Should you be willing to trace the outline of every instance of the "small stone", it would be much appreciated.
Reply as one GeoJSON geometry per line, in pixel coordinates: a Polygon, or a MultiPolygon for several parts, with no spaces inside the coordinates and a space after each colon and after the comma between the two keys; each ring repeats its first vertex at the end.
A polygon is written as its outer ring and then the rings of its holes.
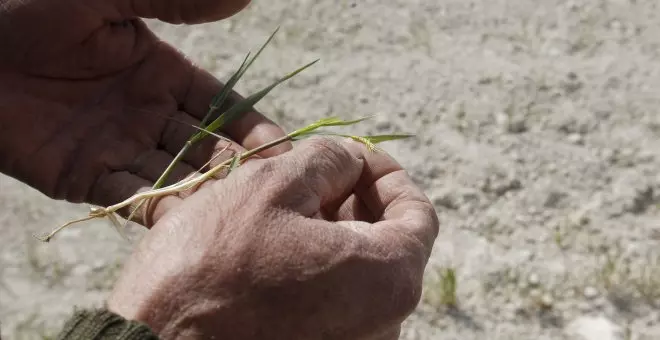
{"type": "Polygon", "coordinates": [[[515,162],[519,163],[523,163],[525,159],[522,154],[521,154],[517,152],[512,152],[511,157],[511,159],[515,162]]]}
{"type": "Polygon", "coordinates": [[[634,197],[632,197],[632,201],[627,204],[626,209],[627,211],[635,214],[639,214],[645,212],[648,207],[653,203],[654,195],[654,191],[652,186],[646,186],[635,191],[634,197]]]}
{"type": "Polygon", "coordinates": [[[548,53],[549,56],[554,57],[560,56],[562,53],[559,48],[554,47],[550,47],[552,48],[549,48],[547,53],[548,53]]]}
{"type": "Polygon", "coordinates": [[[545,309],[550,309],[552,308],[554,304],[554,300],[552,296],[549,294],[547,293],[542,295],[539,301],[541,307],[545,309]]]}
{"type": "Polygon", "coordinates": [[[449,190],[443,190],[433,194],[432,193],[431,200],[435,206],[443,207],[448,209],[455,210],[460,207],[456,199],[449,190]]]}
{"type": "Polygon", "coordinates": [[[641,151],[638,155],[639,162],[644,163],[649,163],[654,161],[655,160],[655,156],[652,152],[648,151],[641,151]]]}
{"type": "Polygon", "coordinates": [[[525,119],[522,117],[512,117],[505,113],[499,113],[496,117],[496,121],[501,128],[506,132],[515,134],[522,133],[527,131],[527,125],[525,119]]]}
{"type": "Polygon", "coordinates": [[[549,192],[543,204],[545,208],[554,208],[558,207],[560,203],[566,196],[564,193],[556,191],[553,191],[549,192]]]}
{"type": "Polygon", "coordinates": [[[591,219],[583,212],[582,212],[574,214],[571,218],[571,223],[575,226],[585,226],[591,222],[591,219]]]}
{"type": "Polygon", "coordinates": [[[72,271],[72,276],[77,276],[82,277],[89,274],[92,270],[91,266],[84,264],[80,265],[78,265],[73,268],[72,271]]]}
{"type": "Polygon", "coordinates": [[[534,273],[533,273],[529,275],[528,279],[528,283],[530,287],[538,287],[540,283],[540,278],[538,274],[534,273]]]}
{"type": "Polygon", "coordinates": [[[477,190],[470,188],[464,188],[460,190],[459,189],[459,194],[463,201],[466,202],[473,201],[477,201],[479,198],[479,194],[477,190]]]}
{"type": "Polygon", "coordinates": [[[587,286],[586,288],[585,286],[583,293],[586,298],[591,300],[592,299],[596,298],[599,294],[599,293],[597,289],[591,286],[587,286]]]}
{"type": "Polygon", "coordinates": [[[568,136],[567,139],[570,143],[578,145],[582,145],[584,143],[584,139],[582,135],[577,133],[573,133],[568,136]]]}
{"type": "Polygon", "coordinates": [[[376,117],[375,128],[380,131],[388,130],[392,127],[391,123],[386,117],[380,115],[376,117]]]}
{"type": "Polygon", "coordinates": [[[568,338],[568,339],[581,340],[620,340],[624,339],[623,329],[604,316],[582,316],[567,325],[564,331],[568,338]]]}
{"type": "Polygon", "coordinates": [[[623,166],[629,167],[635,165],[636,161],[636,156],[637,152],[635,149],[629,148],[625,148],[621,150],[620,151],[616,162],[623,166]]]}
{"type": "Polygon", "coordinates": [[[498,196],[502,196],[511,191],[518,190],[522,188],[522,184],[520,180],[516,178],[512,178],[507,180],[497,180],[496,183],[492,184],[492,191],[498,196]]]}
{"type": "Polygon", "coordinates": [[[525,120],[520,118],[516,119],[510,120],[506,126],[508,132],[511,133],[516,133],[514,134],[522,133],[527,131],[527,125],[525,120]]]}
{"type": "Polygon", "coordinates": [[[525,215],[520,214],[515,216],[514,220],[522,225],[528,225],[530,222],[530,217],[525,215]]]}
{"type": "Polygon", "coordinates": [[[94,261],[91,266],[91,270],[96,271],[103,269],[107,264],[104,260],[100,259],[95,261],[94,261]]]}
{"type": "Polygon", "coordinates": [[[433,166],[428,170],[427,175],[428,177],[432,179],[438,178],[442,176],[444,172],[444,170],[437,166],[433,166]]]}

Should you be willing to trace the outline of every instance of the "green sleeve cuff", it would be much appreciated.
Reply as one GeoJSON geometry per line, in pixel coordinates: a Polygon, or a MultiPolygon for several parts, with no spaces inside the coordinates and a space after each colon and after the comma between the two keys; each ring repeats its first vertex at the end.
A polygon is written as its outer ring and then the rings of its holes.
{"type": "Polygon", "coordinates": [[[158,340],[158,338],[151,330],[148,326],[139,322],[126,320],[122,317],[107,310],[102,309],[100,310],[88,310],[76,311],[72,317],[67,322],[57,338],[59,340],[152,340],[158,340]]]}

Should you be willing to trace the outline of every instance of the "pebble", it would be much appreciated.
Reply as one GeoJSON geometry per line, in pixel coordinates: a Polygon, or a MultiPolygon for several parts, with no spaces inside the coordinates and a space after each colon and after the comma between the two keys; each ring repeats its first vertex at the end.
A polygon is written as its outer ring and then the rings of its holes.
{"type": "Polygon", "coordinates": [[[375,124],[375,128],[380,131],[382,131],[389,130],[392,126],[390,121],[384,117],[378,116],[377,116],[375,124]]]}
{"type": "Polygon", "coordinates": [[[520,180],[516,178],[507,179],[497,180],[493,181],[490,185],[490,191],[494,192],[498,196],[502,196],[511,191],[518,190],[522,188],[522,184],[520,180]]]}
{"type": "Polygon", "coordinates": [[[513,119],[508,122],[506,126],[507,132],[516,134],[526,132],[527,130],[527,125],[525,120],[523,119],[513,119]]]}
{"type": "Polygon", "coordinates": [[[549,309],[553,307],[554,303],[554,299],[550,294],[546,293],[541,296],[540,303],[542,308],[549,309]]]}
{"type": "Polygon", "coordinates": [[[447,190],[443,190],[436,192],[431,195],[431,200],[436,207],[443,207],[447,209],[454,210],[458,209],[460,206],[451,191],[447,190]]]}
{"type": "Polygon", "coordinates": [[[528,283],[530,287],[536,287],[540,285],[540,277],[537,273],[533,273],[528,276],[528,283]]]}
{"type": "Polygon", "coordinates": [[[586,298],[591,300],[592,299],[596,298],[599,294],[599,293],[597,289],[591,286],[587,286],[586,288],[585,286],[583,293],[586,298]]]}
{"type": "Polygon", "coordinates": [[[638,156],[638,159],[640,163],[649,163],[654,161],[655,159],[655,154],[649,151],[641,151],[638,156]]]}
{"type": "Polygon", "coordinates": [[[624,333],[621,327],[617,325],[605,317],[601,316],[581,316],[568,324],[564,331],[570,340],[624,340],[624,333]]]}
{"type": "Polygon", "coordinates": [[[559,204],[566,196],[564,193],[556,191],[550,191],[547,195],[547,196],[543,204],[545,208],[556,208],[559,204]]]}
{"type": "Polygon", "coordinates": [[[504,113],[500,113],[496,117],[497,122],[502,128],[506,132],[515,134],[522,133],[527,131],[527,125],[525,119],[520,117],[515,118],[508,115],[504,113]]]}
{"type": "Polygon", "coordinates": [[[584,143],[584,139],[582,135],[577,133],[573,133],[568,136],[567,139],[570,143],[578,145],[582,145],[584,143]]]}
{"type": "Polygon", "coordinates": [[[77,276],[81,277],[87,275],[92,271],[92,267],[86,264],[81,264],[83,265],[76,265],[72,270],[72,276],[77,276]]]}

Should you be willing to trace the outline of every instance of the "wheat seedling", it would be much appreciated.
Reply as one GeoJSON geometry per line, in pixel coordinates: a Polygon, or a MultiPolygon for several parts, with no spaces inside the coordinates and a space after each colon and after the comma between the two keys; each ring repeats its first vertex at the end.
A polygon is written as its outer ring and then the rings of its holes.
{"type": "Polygon", "coordinates": [[[454,310],[458,308],[458,299],[457,295],[458,285],[457,273],[455,267],[443,267],[439,268],[434,268],[432,274],[424,288],[426,293],[424,293],[426,302],[435,307],[445,307],[454,310]]]}
{"type": "MultiPolygon", "coordinates": [[[[224,105],[235,85],[238,81],[270,42],[279,30],[279,26],[269,37],[254,56],[249,60],[250,53],[248,53],[236,72],[231,76],[223,88],[214,97],[209,104],[209,109],[207,113],[200,123],[200,127],[199,131],[192,135],[165,170],[153,185],[152,189],[157,189],[162,187],[175,167],[193,146],[209,135],[219,136],[213,132],[224,126],[231,120],[248,109],[253,105],[241,106],[237,105],[233,107],[234,111],[229,113],[227,111],[215,120],[207,128],[206,124],[220,108],[224,105]]],[[[312,65],[315,61],[293,73],[289,78],[281,79],[270,86],[264,95],[278,85],[294,76],[306,68],[312,65]]],[[[134,215],[146,201],[142,201],[137,204],[135,208],[128,217],[125,225],[131,221],[134,215]]],[[[254,103],[258,102],[262,98],[258,98],[254,103]]]]}
{"type": "Polygon", "coordinates": [[[209,136],[221,138],[216,132],[231,121],[249,110],[276,87],[300,73],[317,62],[318,59],[278,79],[270,85],[238,102],[225,111],[210,123],[206,124],[213,116],[218,109],[222,107],[229,96],[233,87],[272,39],[277,31],[276,29],[251,60],[247,54],[243,62],[224,87],[211,101],[207,115],[201,122],[199,126],[194,126],[198,131],[192,135],[150,190],[136,194],[123,201],[107,207],[93,207],[89,212],[88,216],[68,222],[52,231],[44,236],[34,236],[44,242],[50,241],[57,233],[74,224],[99,218],[108,218],[121,235],[123,227],[119,224],[118,211],[130,206],[135,207],[127,219],[126,224],[130,221],[139,207],[149,200],[178,193],[197,186],[208,180],[213,178],[221,171],[226,170],[230,172],[248,158],[258,154],[263,151],[285,142],[298,140],[317,135],[325,135],[345,137],[353,139],[363,144],[372,152],[378,151],[375,144],[412,137],[410,134],[398,134],[367,136],[359,136],[328,131],[322,128],[346,126],[356,124],[371,117],[365,117],[353,120],[344,120],[337,117],[323,118],[307,126],[291,132],[284,136],[253,149],[237,155],[211,168],[207,172],[202,172],[206,165],[200,169],[199,175],[186,178],[171,185],[163,187],[169,175],[174,167],[195,144],[209,136]]]}

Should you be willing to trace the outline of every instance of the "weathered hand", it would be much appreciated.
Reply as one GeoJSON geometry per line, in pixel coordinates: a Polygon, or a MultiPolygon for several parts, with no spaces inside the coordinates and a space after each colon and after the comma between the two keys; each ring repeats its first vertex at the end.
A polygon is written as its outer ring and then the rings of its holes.
{"type": "MultiPolygon", "coordinates": [[[[116,203],[153,184],[187,139],[196,130],[178,121],[197,124],[206,113],[212,97],[222,86],[209,74],[195,66],[176,50],[158,39],[139,18],[155,18],[172,23],[201,23],[225,18],[246,7],[248,0],[0,0],[0,171],[25,182],[53,198],[103,205],[116,203]]],[[[224,133],[247,149],[284,135],[280,128],[257,112],[251,112],[230,125],[224,133]]],[[[213,151],[225,145],[209,139],[210,143],[199,146],[175,171],[173,178],[180,178],[195,170],[209,159],[213,151]]],[[[270,156],[289,149],[290,145],[285,144],[261,155],[270,156]]]]}
{"type": "Polygon", "coordinates": [[[205,186],[160,218],[138,246],[128,263],[108,302],[110,309],[127,318],[145,322],[164,339],[291,339],[392,340],[397,338],[401,322],[412,312],[420,298],[423,273],[438,231],[438,220],[432,204],[396,162],[383,153],[370,153],[360,144],[350,141],[339,143],[329,139],[316,139],[303,142],[286,153],[270,158],[251,161],[238,168],[228,178],[205,186]]]}

